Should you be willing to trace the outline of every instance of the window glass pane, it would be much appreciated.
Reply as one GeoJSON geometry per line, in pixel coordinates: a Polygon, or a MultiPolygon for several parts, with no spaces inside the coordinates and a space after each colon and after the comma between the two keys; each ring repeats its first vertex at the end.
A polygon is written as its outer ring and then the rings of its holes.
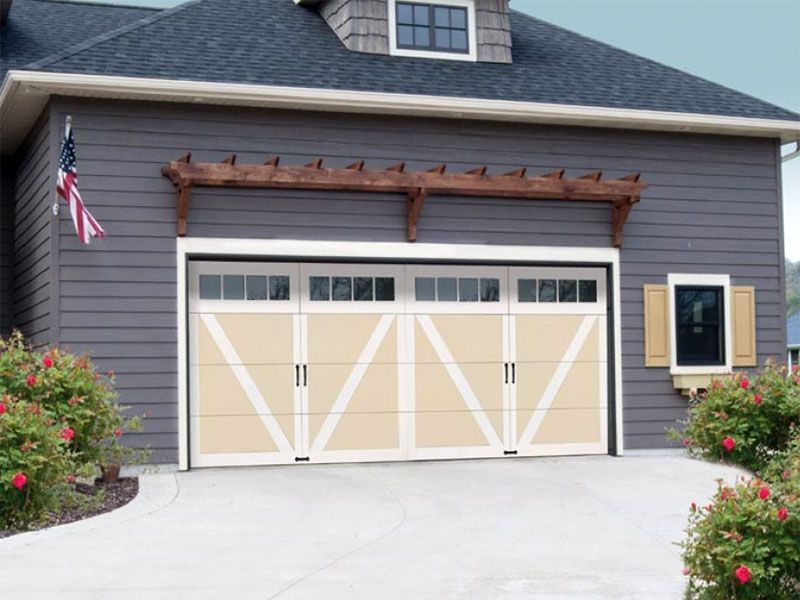
{"type": "Polygon", "coordinates": [[[199,275],[199,295],[200,299],[221,299],[221,279],[220,275],[199,275]]]}
{"type": "Polygon", "coordinates": [[[457,8],[455,9],[450,9],[450,27],[456,29],[466,29],[466,9],[457,8]]]}
{"type": "Polygon", "coordinates": [[[550,279],[540,279],[538,282],[538,298],[539,302],[556,302],[556,280],[550,279]]]}
{"type": "Polygon", "coordinates": [[[269,300],[290,300],[290,288],[289,290],[290,280],[289,276],[279,275],[281,276],[269,276],[269,300]]]}
{"type": "Polygon", "coordinates": [[[430,47],[430,42],[429,29],[426,25],[426,27],[414,27],[415,33],[415,38],[414,42],[415,46],[420,47],[430,47]]]}
{"type": "Polygon", "coordinates": [[[450,29],[435,28],[435,44],[437,48],[448,49],[450,48],[450,29]]]}
{"type": "Polygon", "coordinates": [[[353,277],[353,296],[355,301],[373,301],[373,277],[353,277]]]}
{"type": "Polygon", "coordinates": [[[244,275],[223,275],[223,295],[224,299],[236,300],[240,300],[244,299],[244,275]]]}
{"type": "Polygon", "coordinates": [[[411,5],[404,3],[397,3],[397,19],[398,23],[403,24],[413,24],[413,8],[411,5]]]}
{"type": "Polygon", "coordinates": [[[375,301],[395,301],[395,294],[394,277],[375,277],[375,301]]]}
{"type": "Polygon", "coordinates": [[[417,277],[415,280],[415,295],[416,301],[435,301],[435,279],[427,277],[417,277]]]}
{"type": "Polygon", "coordinates": [[[330,278],[326,276],[311,276],[309,279],[309,300],[314,301],[326,301],[330,300],[330,278]]]}
{"type": "Polygon", "coordinates": [[[435,23],[436,26],[446,27],[450,27],[450,9],[443,7],[434,7],[435,23]]]}
{"type": "Polygon", "coordinates": [[[437,301],[457,301],[457,282],[456,278],[437,278],[437,301]]]}
{"type": "Polygon", "coordinates": [[[246,300],[267,300],[267,276],[252,276],[248,275],[246,278],[246,300]]]}
{"type": "Polygon", "coordinates": [[[352,278],[343,276],[332,277],[332,299],[335,301],[352,301],[352,278]]]}
{"type": "Polygon", "coordinates": [[[467,36],[465,31],[453,30],[451,32],[451,45],[452,49],[461,50],[467,50],[467,36]]]}
{"type": "Polygon", "coordinates": [[[398,28],[398,45],[413,46],[413,27],[409,26],[401,25],[398,28]]]}
{"type": "Polygon", "coordinates": [[[579,283],[579,302],[597,302],[597,282],[594,280],[581,280],[579,283]]]}
{"type": "Polygon", "coordinates": [[[458,282],[459,284],[459,302],[478,302],[478,278],[459,278],[458,282]]]}
{"type": "Polygon", "coordinates": [[[559,302],[577,302],[577,281],[573,280],[559,280],[559,302]]]}
{"type": "Polygon", "coordinates": [[[429,5],[414,5],[414,25],[429,25],[429,5]]]}
{"type": "Polygon", "coordinates": [[[678,286],[675,291],[676,299],[676,331],[677,365],[717,365],[724,364],[724,343],[722,331],[723,308],[722,287],[698,287],[678,286]]]}
{"type": "Polygon", "coordinates": [[[518,302],[536,302],[536,279],[517,279],[518,302]]]}
{"type": "Polygon", "coordinates": [[[481,302],[499,302],[499,279],[495,278],[482,278],[480,281],[480,298],[481,302]]]}

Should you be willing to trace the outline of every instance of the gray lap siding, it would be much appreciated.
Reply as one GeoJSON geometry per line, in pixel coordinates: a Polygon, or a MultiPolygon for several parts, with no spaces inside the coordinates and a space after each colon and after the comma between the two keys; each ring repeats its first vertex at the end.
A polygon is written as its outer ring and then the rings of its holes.
{"type": "MultiPolygon", "coordinates": [[[[108,240],[80,248],[66,212],[58,218],[60,343],[92,351],[102,369],[115,369],[122,401],[147,416],[146,431],[134,440],[153,445],[156,461],[177,462],[177,375],[175,190],[159,172],[162,165],[190,150],[195,161],[216,161],[237,152],[239,163],[262,162],[268,155],[281,155],[283,164],[305,163],[320,155],[329,166],[343,166],[363,157],[371,169],[406,161],[408,169],[427,168],[444,161],[453,172],[484,164],[494,173],[525,165],[531,174],[566,167],[571,176],[600,168],[609,179],[640,170],[650,186],[628,221],[621,257],[622,350],[625,438],[626,448],[667,446],[664,430],[685,415],[686,401],[674,392],[667,369],[644,369],[642,285],[666,282],[666,273],[730,273],[734,285],[756,286],[759,359],[783,355],[781,212],[775,141],[760,139],[430,119],[140,103],[113,103],[59,99],[52,104],[51,117],[62,123],[67,113],[74,119],[81,187],[85,200],[109,234],[108,240]]],[[[399,195],[270,190],[199,189],[193,191],[187,235],[228,238],[405,241],[405,205],[399,195]]],[[[611,246],[609,207],[580,203],[432,197],[426,204],[419,223],[419,242],[559,246],[611,246]]]]}

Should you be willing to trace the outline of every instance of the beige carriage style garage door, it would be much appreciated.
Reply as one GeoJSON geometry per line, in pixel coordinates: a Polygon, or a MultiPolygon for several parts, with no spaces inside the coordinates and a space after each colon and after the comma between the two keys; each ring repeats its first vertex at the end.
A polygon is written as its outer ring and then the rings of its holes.
{"type": "Polygon", "coordinates": [[[303,263],[190,262],[190,435],[192,466],[361,461],[593,453],[607,452],[606,325],[605,270],[492,266],[303,263]]]}

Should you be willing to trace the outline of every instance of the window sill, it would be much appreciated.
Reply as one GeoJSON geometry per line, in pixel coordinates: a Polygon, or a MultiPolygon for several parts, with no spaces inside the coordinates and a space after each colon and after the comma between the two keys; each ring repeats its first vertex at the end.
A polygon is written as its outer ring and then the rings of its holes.
{"type": "Polygon", "coordinates": [[[720,375],[727,375],[731,373],[730,369],[723,367],[718,367],[723,371],[713,371],[713,366],[702,373],[694,373],[672,374],[673,385],[675,389],[679,391],[682,395],[689,396],[692,389],[706,389],[710,387],[712,380],[720,375]]]}

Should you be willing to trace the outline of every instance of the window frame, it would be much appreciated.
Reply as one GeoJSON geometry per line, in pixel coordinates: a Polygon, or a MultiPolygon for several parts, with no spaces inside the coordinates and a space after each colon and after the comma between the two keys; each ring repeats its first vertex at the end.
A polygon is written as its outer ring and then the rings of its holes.
{"type": "MultiPolygon", "coordinates": [[[[389,43],[390,55],[411,57],[469,61],[477,61],[477,54],[475,11],[474,0],[433,0],[429,1],[411,0],[389,0],[388,5],[389,43]],[[407,4],[416,4],[430,7],[435,6],[466,9],[467,17],[467,51],[453,50],[437,50],[432,47],[428,49],[419,49],[399,47],[397,37],[397,1],[407,4]]],[[[433,36],[435,27],[431,26],[433,36]]]]}
{"type": "Polygon", "coordinates": [[[732,328],[730,298],[730,276],[723,274],[668,274],[668,281],[670,348],[670,373],[674,375],[715,374],[731,373],[732,369],[732,328]],[[723,364],[678,365],[677,338],[676,292],[678,287],[694,287],[721,288],[721,296],[723,307],[722,321],[720,325],[720,330],[723,335],[721,341],[723,345],[723,364]]]}

